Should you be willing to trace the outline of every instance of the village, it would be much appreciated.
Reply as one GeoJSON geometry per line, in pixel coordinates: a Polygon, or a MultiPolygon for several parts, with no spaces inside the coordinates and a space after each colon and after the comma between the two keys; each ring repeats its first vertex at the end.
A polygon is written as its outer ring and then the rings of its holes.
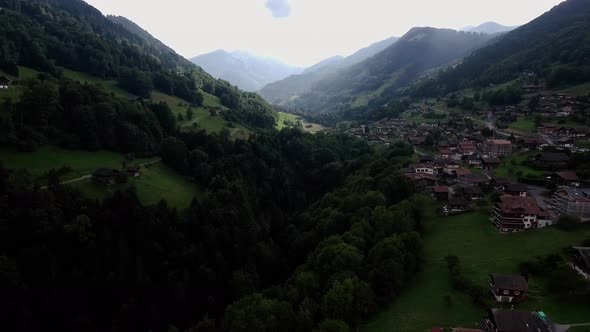
{"type": "MultiPolygon", "coordinates": [[[[350,134],[374,144],[387,146],[401,140],[413,145],[416,155],[415,162],[402,170],[403,176],[413,183],[416,189],[438,201],[444,206],[438,212],[443,216],[467,213],[485,200],[490,200],[489,223],[498,233],[506,234],[529,231],[568,222],[585,222],[590,220],[590,184],[582,162],[589,151],[586,144],[590,137],[590,128],[581,124],[590,114],[590,98],[558,95],[546,95],[535,98],[527,107],[511,106],[487,109],[465,115],[455,112],[443,113],[428,105],[414,104],[405,112],[411,116],[383,120],[349,129],[350,134]],[[511,123],[538,113],[536,127],[531,133],[511,129],[511,123]]],[[[570,326],[557,324],[541,311],[518,310],[514,306],[527,300],[528,280],[527,276],[501,274],[503,271],[489,271],[489,295],[502,309],[489,309],[486,317],[474,328],[455,328],[450,331],[567,331],[570,326]]],[[[590,247],[579,247],[573,242],[569,251],[569,266],[590,283],[590,247]]],[[[436,327],[431,332],[440,332],[448,330],[436,327]]],[[[534,86],[528,88],[536,91],[534,86]]]]}

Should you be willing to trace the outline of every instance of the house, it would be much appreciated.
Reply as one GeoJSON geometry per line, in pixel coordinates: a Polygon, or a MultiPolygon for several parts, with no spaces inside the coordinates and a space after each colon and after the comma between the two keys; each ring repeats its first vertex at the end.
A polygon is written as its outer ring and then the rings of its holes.
{"type": "Polygon", "coordinates": [[[483,193],[482,189],[478,186],[471,186],[464,188],[464,193],[466,198],[473,200],[478,200],[483,198],[483,193]]]}
{"type": "Polygon", "coordinates": [[[467,163],[471,166],[478,166],[482,165],[482,159],[478,156],[474,154],[467,156],[467,163]]]}
{"type": "Polygon", "coordinates": [[[497,177],[490,179],[490,183],[494,188],[495,189],[504,191],[511,183],[512,185],[512,180],[507,178],[497,177]]]}
{"type": "Polygon", "coordinates": [[[474,185],[485,184],[489,183],[489,179],[486,175],[482,174],[466,174],[459,178],[459,182],[463,184],[470,185],[474,185]]]}
{"type": "Polygon", "coordinates": [[[500,166],[501,164],[501,160],[498,158],[482,158],[482,165],[484,169],[494,169],[500,166]]]}
{"type": "Polygon", "coordinates": [[[570,187],[562,188],[555,191],[552,197],[551,204],[552,207],[555,212],[560,215],[570,215],[578,217],[583,220],[590,220],[590,189],[582,189],[570,187]]]}
{"type": "Polygon", "coordinates": [[[510,156],[512,153],[512,143],[507,140],[492,139],[486,141],[485,146],[485,151],[489,157],[496,158],[507,156],[510,156]]]}
{"type": "Polygon", "coordinates": [[[551,123],[545,123],[538,127],[537,131],[542,134],[547,135],[552,135],[556,134],[559,129],[559,126],[555,124],[551,123]]]}
{"type": "Polygon", "coordinates": [[[557,332],[554,323],[542,312],[535,312],[499,309],[489,309],[487,317],[482,320],[480,327],[487,332],[557,332]]]}
{"type": "Polygon", "coordinates": [[[139,177],[140,175],[140,166],[128,166],[125,168],[125,172],[126,172],[128,176],[133,177],[139,177]]]}
{"type": "Polygon", "coordinates": [[[574,171],[561,171],[559,172],[555,172],[552,177],[553,182],[558,186],[580,187],[581,183],[581,179],[578,177],[576,172],[574,171]]]}
{"type": "Polygon", "coordinates": [[[452,155],[452,151],[447,147],[443,147],[445,148],[440,148],[438,149],[439,155],[442,158],[450,158],[452,155]]]}
{"type": "Polygon", "coordinates": [[[0,90],[3,89],[8,89],[10,84],[10,80],[4,76],[0,76],[0,90]]]}
{"type": "Polygon", "coordinates": [[[420,163],[425,164],[430,164],[434,162],[434,157],[430,155],[424,155],[420,157],[420,163]]]}
{"type": "Polygon", "coordinates": [[[435,186],[437,178],[433,175],[421,173],[409,173],[403,175],[410,180],[414,185],[418,191],[424,191],[426,188],[435,186]]]}
{"type": "Polygon", "coordinates": [[[539,137],[525,137],[518,139],[517,144],[518,145],[522,148],[523,148],[531,150],[535,150],[539,148],[541,146],[547,144],[547,142],[543,139],[539,137]]]}
{"type": "Polygon", "coordinates": [[[448,200],[449,196],[449,187],[445,186],[434,186],[432,189],[433,192],[432,193],[435,199],[440,200],[448,200]]]}
{"type": "Polygon", "coordinates": [[[452,173],[453,174],[458,178],[460,178],[473,173],[470,171],[471,170],[459,168],[453,170],[452,173]]]}
{"type": "Polygon", "coordinates": [[[432,165],[426,164],[418,164],[413,167],[415,171],[415,173],[425,174],[434,175],[435,173],[435,169],[432,165]]]}
{"type": "Polygon", "coordinates": [[[464,155],[473,155],[475,152],[476,154],[476,146],[474,143],[470,142],[461,142],[463,143],[459,143],[459,151],[464,155]]]}
{"type": "Polygon", "coordinates": [[[492,210],[491,220],[495,227],[502,232],[517,232],[532,229],[545,227],[554,224],[549,213],[541,208],[533,197],[525,197],[504,195],[500,198],[500,202],[497,203],[492,210]]]}
{"type": "Polygon", "coordinates": [[[518,183],[513,183],[506,186],[504,190],[505,194],[512,196],[527,197],[528,195],[528,186],[524,184],[518,183]]]}
{"type": "Polygon", "coordinates": [[[545,153],[540,153],[536,155],[534,159],[537,165],[544,168],[557,169],[561,168],[566,167],[571,158],[566,154],[561,152],[543,152],[545,153]]]}
{"type": "Polygon", "coordinates": [[[507,302],[509,303],[520,302],[526,299],[528,290],[528,285],[527,281],[523,276],[513,275],[509,275],[491,274],[489,282],[490,289],[497,302],[507,302]]]}
{"type": "Polygon", "coordinates": [[[573,247],[570,253],[570,266],[575,270],[583,277],[588,280],[590,280],[590,247],[573,247]]]}
{"type": "Polygon", "coordinates": [[[96,170],[92,173],[92,178],[95,182],[110,185],[115,183],[117,176],[121,173],[118,171],[113,169],[105,168],[100,168],[96,170]]]}
{"type": "Polygon", "coordinates": [[[558,147],[566,149],[573,148],[575,145],[575,143],[573,139],[568,137],[564,137],[559,139],[555,142],[558,147]]]}

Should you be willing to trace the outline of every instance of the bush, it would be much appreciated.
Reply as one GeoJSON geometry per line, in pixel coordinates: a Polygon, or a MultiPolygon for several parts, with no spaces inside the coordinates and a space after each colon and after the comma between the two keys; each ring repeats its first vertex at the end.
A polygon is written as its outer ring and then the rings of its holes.
{"type": "Polygon", "coordinates": [[[563,229],[564,230],[571,230],[576,228],[581,222],[580,218],[576,217],[577,216],[565,215],[561,215],[559,219],[557,224],[559,228],[563,229]]]}

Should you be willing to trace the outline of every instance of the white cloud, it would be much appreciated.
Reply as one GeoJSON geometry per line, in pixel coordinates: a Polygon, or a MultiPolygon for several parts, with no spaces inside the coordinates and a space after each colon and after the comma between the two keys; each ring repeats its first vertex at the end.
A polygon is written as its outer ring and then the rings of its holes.
{"type": "Polygon", "coordinates": [[[267,0],[266,3],[266,8],[269,9],[273,16],[273,17],[278,18],[284,18],[290,16],[291,12],[291,8],[290,1],[288,0],[267,0]]]}
{"type": "MultiPolygon", "coordinates": [[[[107,14],[122,15],[134,21],[184,56],[189,57],[223,48],[228,50],[243,49],[253,53],[282,59],[291,64],[307,66],[334,55],[347,55],[374,42],[393,36],[401,36],[414,26],[426,26],[458,28],[469,25],[475,25],[488,21],[495,21],[507,25],[522,25],[543,13],[563,0],[342,0],[290,0],[290,16],[278,19],[270,15],[266,0],[169,0],[165,1],[139,0],[85,0],[107,14]]],[[[286,10],[281,11],[277,9],[274,14],[285,14],[286,10]]]]}

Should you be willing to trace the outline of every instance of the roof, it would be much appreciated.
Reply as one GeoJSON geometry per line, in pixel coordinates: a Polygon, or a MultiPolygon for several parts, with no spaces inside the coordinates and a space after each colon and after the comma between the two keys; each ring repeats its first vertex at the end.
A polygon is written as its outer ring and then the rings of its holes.
{"type": "Polygon", "coordinates": [[[488,144],[489,143],[497,145],[511,145],[513,144],[509,141],[508,140],[492,139],[493,140],[488,140],[488,144]]]}
{"type": "Polygon", "coordinates": [[[436,176],[428,174],[422,173],[408,173],[403,175],[413,181],[426,180],[435,181],[437,180],[436,176]]]}
{"type": "Polygon", "coordinates": [[[502,213],[511,214],[520,214],[535,215],[543,217],[549,217],[549,213],[540,207],[535,199],[531,197],[509,196],[502,196],[500,199],[501,201],[498,206],[502,213]]]}
{"type": "Polygon", "coordinates": [[[445,186],[437,186],[433,187],[433,192],[436,193],[448,193],[449,191],[449,187],[445,186]]]}
{"type": "Polygon", "coordinates": [[[467,169],[462,169],[461,168],[454,170],[454,171],[458,177],[464,176],[472,173],[471,172],[471,171],[467,169]]]}
{"type": "Polygon", "coordinates": [[[580,180],[575,171],[564,171],[560,172],[556,172],[555,174],[563,180],[568,181],[578,181],[580,180]]]}
{"type": "Polygon", "coordinates": [[[579,202],[590,202],[590,190],[586,189],[582,189],[567,187],[569,188],[562,188],[556,191],[557,194],[572,201],[579,202]]]}
{"type": "Polygon", "coordinates": [[[542,160],[540,161],[553,162],[566,162],[570,160],[569,156],[567,154],[559,152],[544,152],[546,153],[541,153],[536,156],[536,158],[542,160]]]}
{"type": "Polygon", "coordinates": [[[483,163],[488,164],[500,164],[501,162],[502,161],[498,158],[483,158],[483,163]]]}
{"type": "Polygon", "coordinates": [[[0,76],[0,83],[4,83],[5,84],[10,82],[10,81],[7,77],[3,76],[0,76]]]}
{"type": "Polygon", "coordinates": [[[517,275],[509,275],[491,274],[492,282],[500,289],[512,290],[521,291],[525,292],[528,291],[528,285],[526,280],[523,276],[517,275]]]}
{"type": "Polygon", "coordinates": [[[535,312],[520,311],[500,309],[490,309],[490,318],[493,322],[499,332],[550,332],[553,330],[548,326],[549,322],[546,321],[535,312]]]}
{"type": "Polygon", "coordinates": [[[511,183],[506,189],[506,191],[513,192],[527,192],[528,190],[528,186],[524,184],[518,183],[511,183]]]}
{"type": "Polygon", "coordinates": [[[586,265],[586,266],[590,268],[590,247],[573,247],[573,249],[577,250],[580,255],[584,261],[586,265]]]}

